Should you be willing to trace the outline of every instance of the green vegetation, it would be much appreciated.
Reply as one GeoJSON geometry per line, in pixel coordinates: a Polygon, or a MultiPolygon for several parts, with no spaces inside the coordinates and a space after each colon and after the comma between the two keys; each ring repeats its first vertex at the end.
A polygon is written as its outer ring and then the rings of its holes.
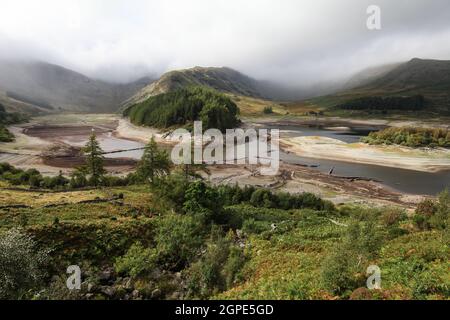
{"type": "Polygon", "coordinates": [[[223,131],[237,126],[239,122],[237,116],[239,110],[235,103],[224,95],[210,89],[199,87],[192,87],[194,88],[180,89],[176,91],[158,95],[150,98],[145,101],[132,106],[128,108],[124,111],[124,116],[130,117],[131,122],[137,125],[143,125],[152,126],[160,128],[168,128],[172,126],[182,126],[190,123],[196,120],[202,120],[204,130],[211,128],[216,128],[223,131]]]}
{"type": "Polygon", "coordinates": [[[266,106],[265,108],[264,106],[263,113],[266,114],[273,114],[273,110],[272,106],[266,106]]]}
{"type": "Polygon", "coordinates": [[[10,142],[14,141],[14,136],[6,127],[1,124],[0,125],[0,142],[10,142]]]}
{"type": "Polygon", "coordinates": [[[105,176],[101,160],[102,152],[93,134],[85,149],[90,157],[86,166],[73,174],[70,181],[61,174],[52,178],[43,176],[36,170],[23,171],[6,164],[0,164],[1,189],[0,195],[0,267],[0,281],[0,298],[43,299],[356,299],[447,299],[450,295],[450,281],[448,277],[450,196],[448,190],[435,199],[420,202],[413,216],[400,208],[369,208],[351,205],[337,206],[310,193],[289,194],[248,186],[214,185],[197,178],[193,168],[181,167],[171,171],[165,154],[151,139],[136,172],[123,179],[105,176]],[[66,268],[75,263],[82,269],[83,281],[81,290],[69,291],[66,287],[66,268]],[[366,270],[369,265],[378,265],[382,271],[382,289],[371,291],[365,288],[367,279],[366,270]],[[26,185],[58,191],[4,188],[12,185],[26,185]],[[78,189],[85,186],[96,186],[90,190],[78,189]],[[96,172],[97,176],[95,185],[91,176],[96,172]]]}
{"type": "Polygon", "coordinates": [[[148,181],[154,183],[156,178],[160,177],[169,173],[170,167],[170,160],[167,151],[159,149],[155,140],[153,136],[150,141],[146,146],[141,161],[139,162],[136,174],[142,181],[148,181]]]}
{"type": "Polygon", "coordinates": [[[425,200],[419,204],[415,212],[414,221],[418,228],[422,230],[441,229],[447,229],[449,224],[450,214],[450,194],[449,190],[446,190],[440,194],[437,201],[429,200],[425,200]]]}
{"type": "Polygon", "coordinates": [[[10,142],[14,141],[14,135],[11,133],[9,131],[5,126],[6,125],[14,124],[26,121],[26,117],[21,114],[17,113],[9,113],[7,112],[2,104],[0,104],[0,142],[10,142]]]}
{"type": "Polygon", "coordinates": [[[24,296],[27,290],[37,286],[43,279],[44,274],[43,270],[48,260],[48,252],[38,249],[38,245],[30,235],[23,233],[18,229],[13,228],[7,231],[0,239],[0,299],[19,299],[24,296]]]}
{"type": "Polygon", "coordinates": [[[323,110],[328,115],[347,117],[372,117],[416,119],[439,117],[441,121],[446,117],[450,117],[450,79],[449,75],[450,61],[424,60],[415,58],[408,62],[397,65],[389,71],[371,79],[367,83],[363,83],[355,88],[329,95],[310,99],[303,103],[309,107],[323,110]]]}
{"type": "Polygon", "coordinates": [[[23,286],[27,290],[9,292],[10,297],[58,299],[76,298],[83,299],[168,299],[191,298],[262,299],[445,299],[449,297],[448,261],[450,257],[448,231],[450,200],[448,193],[442,193],[438,200],[425,202],[419,205],[415,215],[411,218],[400,208],[368,208],[346,205],[338,207],[310,194],[289,195],[252,187],[224,186],[213,186],[203,181],[185,177],[182,173],[176,171],[150,184],[80,191],[72,197],[69,193],[45,194],[39,197],[39,202],[31,201],[37,194],[32,192],[22,196],[20,191],[0,191],[0,200],[9,199],[10,206],[0,208],[0,239],[8,239],[8,230],[20,226],[24,227],[22,233],[33,237],[40,247],[36,250],[47,252],[51,248],[47,277],[23,286]],[[65,268],[75,262],[82,268],[84,276],[82,290],[75,293],[65,290],[65,268]],[[382,289],[373,291],[365,290],[366,268],[373,263],[382,269],[382,289]],[[426,215],[426,223],[421,223],[417,216],[426,215]],[[122,197],[110,198],[114,194],[122,197]]]}
{"type": "Polygon", "coordinates": [[[368,137],[362,138],[362,142],[376,145],[381,144],[385,144],[389,145],[393,144],[406,146],[415,148],[420,147],[439,147],[450,148],[450,131],[445,129],[440,129],[418,128],[408,127],[398,128],[392,127],[376,132],[370,133],[368,137]]]}
{"type": "Polygon", "coordinates": [[[97,140],[94,132],[93,131],[86,145],[82,150],[86,158],[85,172],[90,175],[90,179],[89,184],[91,185],[98,186],[101,182],[102,177],[105,175],[106,171],[104,168],[103,163],[104,158],[103,155],[103,151],[100,146],[97,140]]]}
{"type": "Polygon", "coordinates": [[[337,105],[333,108],[339,109],[348,110],[367,110],[380,111],[403,110],[422,110],[425,106],[425,101],[423,95],[415,95],[417,96],[405,97],[364,97],[349,101],[345,103],[337,105]]]}

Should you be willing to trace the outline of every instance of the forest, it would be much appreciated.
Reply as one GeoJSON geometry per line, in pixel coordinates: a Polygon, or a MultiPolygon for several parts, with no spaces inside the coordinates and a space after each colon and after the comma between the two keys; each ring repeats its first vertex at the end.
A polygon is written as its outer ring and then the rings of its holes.
{"type": "Polygon", "coordinates": [[[131,122],[136,125],[142,125],[151,126],[159,128],[168,128],[174,126],[183,126],[191,123],[196,120],[202,120],[204,129],[215,128],[222,131],[236,127],[239,122],[237,117],[239,110],[235,103],[230,99],[224,95],[214,90],[202,87],[189,87],[151,97],[144,101],[129,107],[124,112],[124,116],[129,117],[131,122]]]}
{"type": "Polygon", "coordinates": [[[414,95],[416,96],[404,97],[391,96],[385,97],[364,97],[351,100],[342,104],[337,105],[332,109],[351,110],[381,111],[400,110],[410,111],[417,110],[422,110],[425,106],[425,98],[421,95],[414,95]]]}

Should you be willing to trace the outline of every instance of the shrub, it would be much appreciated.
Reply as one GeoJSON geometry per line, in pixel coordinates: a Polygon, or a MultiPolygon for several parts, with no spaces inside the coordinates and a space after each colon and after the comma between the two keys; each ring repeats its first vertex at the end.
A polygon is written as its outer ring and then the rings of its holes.
{"type": "Polygon", "coordinates": [[[208,242],[207,247],[205,252],[199,260],[191,265],[187,272],[187,283],[189,292],[189,296],[194,297],[205,298],[211,295],[225,290],[233,285],[238,278],[238,274],[245,262],[245,256],[242,250],[233,244],[233,235],[230,234],[225,237],[217,235],[217,230],[212,232],[212,239],[208,242]]]}
{"type": "Polygon", "coordinates": [[[197,220],[190,216],[174,215],[171,214],[162,218],[157,225],[157,233],[155,237],[157,253],[159,262],[168,268],[168,269],[179,270],[183,269],[196,255],[202,243],[202,230],[201,225],[197,220]]]}
{"type": "Polygon", "coordinates": [[[139,241],[131,246],[125,255],[117,259],[114,265],[116,272],[122,274],[126,274],[135,277],[151,272],[155,268],[157,259],[157,254],[155,249],[144,248],[139,241]]]}
{"type": "Polygon", "coordinates": [[[41,281],[44,275],[43,268],[48,260],[48,251],[40,250],[33,238],[17,229],[13,229],[0,236],[0,299],[18,299],[23,297],[29,289],[36,288],[41,281]]]}
{"type": "Polygon", "coordinates": [[[273,113],[273,109],[272,106],[266,106],[265,108],[264,106],[263,113],[266,114],[271,114],[273,113]]]}
{"type": "Polygon", "coordinates": [[[450,194],[447,189],[438,195],[438,201],[434,201],[429,199],[423,201],[416,207],[415,215],[413,219],[417,227],[421,230],[425,230],[433,228],[440,229],[444,229],[448,228],[448,222],[450,215],[450,194]]]}
{"type": "Polygon", "coordinates": [[[342,295],[344,294],[348,294],[357,288],[361,286],[361,280],[357,275],[362,271],[359,265],[358,259],[355,253],[344,248],[339,248],[335,252],[325,259],[323,264],[321,276],[323,285],[326,289],[334,294],[342,295]]]}

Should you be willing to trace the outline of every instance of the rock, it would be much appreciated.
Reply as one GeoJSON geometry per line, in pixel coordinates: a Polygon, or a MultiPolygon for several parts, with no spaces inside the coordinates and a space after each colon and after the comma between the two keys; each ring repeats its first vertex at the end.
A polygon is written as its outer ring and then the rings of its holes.
{"type": "Polygon", "coordinates": [[[160,297],[162,292],[161,291],[161,290],[157,288],[158,289],[153,290],[151,294],[151,298],[154,299],[156,299],[160,297]]]}
{"type": "Polygon", "coordinates": [[[93,293],[89,293],[85,295],[86,300],[87,299],[91,299],[94,295],[93,293]]]}
{"type": "Polygon", "coordinates": [[[155,268],[151,273],[150,277],[154,279],[158,279],[162,276],[163,272],[161,272],[161,270],[157,268],[155,268]]]}
{"type": "Polygon", "coordinates": [[[100,291],[104,294],[109,297],[113,297],[115,295],[116,291],[117,290],[113,287],[106,286],[102,287],[100,291]]]}
{"type": "Polygon", "coordinates": [[[177,272],[176,271],[175,276],[177,279],[181,279],[182,277],[182,276],[181,272],[177,272]]]}
{"type": "Polygon", "coordinates": [[[113,269],[112,271],[111,267],[100,272],[99,276],[99,280],[104,283],[109,281],[112,280],[113,273],[113,269]]]}
{"type": "Polygon", "coordinates": [[[139,291],[135,289],[136,290],[133,290],[132,294],[132,298],[135,299],[139,298],[140,294],[140,293],[139,291]]]}

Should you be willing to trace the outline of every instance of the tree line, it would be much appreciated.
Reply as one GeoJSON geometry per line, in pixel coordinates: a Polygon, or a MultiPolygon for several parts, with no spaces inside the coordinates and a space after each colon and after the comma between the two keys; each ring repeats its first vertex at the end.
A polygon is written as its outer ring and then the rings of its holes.
{"type": "Polygon", "coordinates": [[[425,98],[421,95],[414,95],[416,96],[402,97],[398,97],[394,96],[388,97],[364,97],[355,99],[335,106],[334,109],[349,110],[379,111],[401,110],[408,111],[420,110],[425,107],[425,98]]]}

